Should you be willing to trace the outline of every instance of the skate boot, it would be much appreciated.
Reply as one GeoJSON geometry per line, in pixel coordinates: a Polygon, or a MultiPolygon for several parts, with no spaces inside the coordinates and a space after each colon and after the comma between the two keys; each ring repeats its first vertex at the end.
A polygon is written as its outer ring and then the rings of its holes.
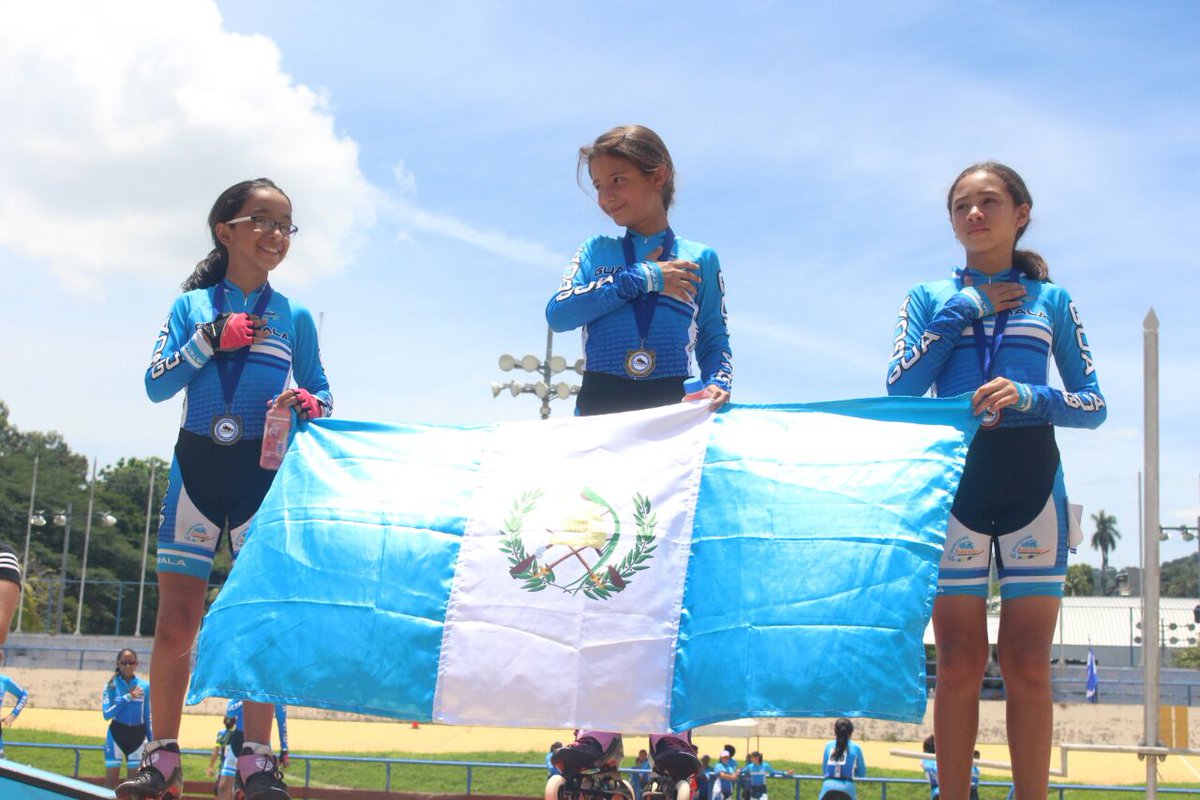
{"type": "Polygon", "coordinates": [[[606,771],[616,769],[623,758],[623,742],[620,734],[591,731],[579,731],[575,741],[557,750],[552,758],[552,763],[565,775],[594,770],[606,771]]]}
{"type": "Polygon", "coordinates": [[[177,800],[182,792],[183,782],[179,748],[175,742],[157,747],[144,753],[138,770],[133,776],[117,786],[115,792],[118,800],[177,800]]]}
{"type": "Polygon", "coordinates": [[[686,733],[682,735],[671,734],[651,737],[651,746],[649,752],[652,765],[654,771],[668,776],[677,782],[688,779],[698,771],[701,765],[696,755],[696,748],[690,743],[690,734],[686,733]]]}
{"type": "Polygon", "coordinates": [[[277,759],[271,753],[256,753],[245,747],[237,761],[237,768],[235,778],[235,792],[240,792],[245,800],[290,800],[277,759]]]}

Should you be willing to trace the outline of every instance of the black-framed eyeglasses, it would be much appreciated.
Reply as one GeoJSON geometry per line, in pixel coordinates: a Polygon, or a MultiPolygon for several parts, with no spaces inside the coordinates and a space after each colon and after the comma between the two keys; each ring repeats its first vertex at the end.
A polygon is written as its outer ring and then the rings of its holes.
{"type": "Polygon", "coordinates": [[[253,231],[264,233],[272,233],[278,229],[282,236],[289,239],[298,233],[298,227],[292,224],[276,221],[267,217],[256,215],[235,218],[227,221],[226,224],[233,224],[243,222],[251,222],[253,231]]]}
{"type": "Polygon", "coordinates": [[[124,666],[135,666],[139,663],[135,660],[136,661],[123,660],[118,662],[119,665],[124,666]]]}

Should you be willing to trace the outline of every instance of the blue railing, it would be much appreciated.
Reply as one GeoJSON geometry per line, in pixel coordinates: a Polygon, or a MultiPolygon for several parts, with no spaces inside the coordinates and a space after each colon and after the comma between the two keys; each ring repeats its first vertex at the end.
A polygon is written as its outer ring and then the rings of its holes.
{"type": "MultiPolygon", "coordinates": [[[[508,769],[545,771],[545,764],[531,764],[372,757],[305,755],[291,754],[291,762],[304,761],[304,789],[311,787],[312,762],[370,763],[384,765],[384,792],[391,792],[393,765],[465,767],[465,791],[461,794],[472,795],[473,771],[477,769],[508,769]]],[[[5,743],[6,750],[24,748],[74,751],[74,765],[72,777],[79,778],[82,752],[102,752],[103,746],[94,745],[18,742],[5,743]]],[[[1144,787],[1089,784],[1051,784],[1049,788],[1061,800],[1068,800],[1069,793],[1092,791],[1144,794],[1144,787]]],[[[817,797],[825,777],[820,775],[805,774],[800,775],[773,777],[773,782],[792,781],[794,800],[809,796],[817,797]],[[812,793],[807,791],[807,784],[812,784],[812,793]]],[[[875,784],[879,786],[880,800],[887,800],[889,786],[918,785],[927,786],[927,780],[919,778],[865,777],[856,779],[858,785],[875,784]]],[[[1195,796],[1196,789],[1168,788],[1159,787],[1158,794],[1195,796]]],[[[984,788],[1007,788],[1011,792],[1011,782],[981,781],[980,786],[984,788]]],[[[210,756],[209,750],[187,749],[180,752],[187,755],[210,756]]],[[[645,770],[626,769],[626,773],[649,772],[645,770]]],[[[289,775],[295,776],[294,766],[289,775]]]]}

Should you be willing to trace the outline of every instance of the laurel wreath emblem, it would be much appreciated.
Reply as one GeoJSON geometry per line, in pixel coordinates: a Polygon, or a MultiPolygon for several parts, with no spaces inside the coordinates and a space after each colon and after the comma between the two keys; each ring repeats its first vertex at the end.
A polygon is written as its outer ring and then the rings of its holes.
{"type": "MultiPolygon", "coordinates": [[[[656,536],[657,518],[649,498],[635,493],[633,500],[633,515],[636,531],[633,546],[618,563],[604,566],[595,570],[588,568],[585,575],[566,583],[557,582],[553,566],[541,551],[531,554],[526,550],[522,536],[525,518],[535,509],[544,492],[536,489],[524,493],[514,500],[509,514],[504,521],[499,548],[506,554],[510,567],[509,572],[513,579],[521,582],[522,589],[532,592],[555,588],[572,595],[580,593],[591,599],[605,600],[624,590],[638,572],[647,569],[657,547],[656,536]]],[[[582,492],[584,498],[603,506],[613,517],[613,533],[607,540],[601,562],[611,553],[620,537],[620,521],[614,509],[598,495],[586,488],[582,492]]]]}

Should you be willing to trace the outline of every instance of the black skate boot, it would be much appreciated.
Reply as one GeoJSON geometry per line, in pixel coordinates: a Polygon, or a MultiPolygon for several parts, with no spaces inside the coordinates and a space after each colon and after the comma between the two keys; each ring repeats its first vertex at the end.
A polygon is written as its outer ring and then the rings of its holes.
{"type": "Polygon", "coordinates": [[[138,770],[133,776],[117,786],[115,791],[117,800],[177,800],[182,793],[183,781],[178,744],[173,743],[160,746],[144,754],[138,770]]]}
{"type": "Polygon", "coordinates": [[[238,758],[235,779],[235,791],[241,792],[245,800],[290,800],[276,757],[268,753],[255,753],[246,748],[238,758]]]}

